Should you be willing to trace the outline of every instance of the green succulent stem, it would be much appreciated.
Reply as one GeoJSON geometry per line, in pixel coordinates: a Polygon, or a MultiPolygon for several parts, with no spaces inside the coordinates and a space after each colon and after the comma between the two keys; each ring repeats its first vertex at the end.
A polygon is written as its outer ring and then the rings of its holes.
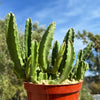
{"type": "Polygon", "coordinates": [[[59,81],[60,83],[67,79],[72,69],[74,60],[75,58],[75,54],[73,44],[71,41],[68,41],[67,47],[67,51],[66,56],[65,65],[63,69],[63,71],[60,77],[59,81]]]}
{"type": "Polygon", "coordinates": [[[6,37],[8,48],[11,58],[14,63],[14,71],[19,78],[24,79],[25,77],[25,72],[24,67],[23,69],[24,63],[22,57],[22,52],[21,48],[22,50],[20,43],[18,35],[16,22],[15,17],[12,13],[9,13],[6,19],[6,37]]]}
{"type": "Polygon", "coordinates": [[[55,21],[51,23],[46,30],[43,35],[41,42],[39,44],[36,40],[32,41],[32,22],[30,18],[27,19],[25,27],[25,33],[23,45],[24,44],[23,48],[21,48],[21,46],[18,35],[16,22],[14,14],[10,13],[9,13],[6,19],[6,39],[8,47],[9,53],[13,62],[14,62],[14,68],[13,66],[14,71],[18,78],[28,82],[32,82],[38,84],[47,84],[45,83],[52,84],[63,84],[61,83],[67,79],[71,80],[74,79],[80,81],[78,80],[82,80],[85,74],[89,67],[89,65],[85,63],[85,61],[91,52],[93,46],[94,45],[90,42],[84,50],[80,50],[78,54],[75,66],[73,68],[73,63],[75,58],[74,45],[73,47],[74,41],[75,33],[73,28],[70,28],[66,34],[63,41],[62,45],[60,47],[60,51],[59,49],[59,45],[58,41],[55,41],[53,47],[52,52],[50,52],[50,51],[52,44],[53,37],[56,25],[55,21]],[[51,54],[51,59],[49,55],[49,54],[51,54]]]}
{"type": "Polygon", "coordinates": [[[91,52],[93,47],[93,43],[91,41],[83,51],[83,60],[85,61],[87,59],[91,52]]]}
{"type": "Polygon", "coordinates": [[[66,47],[66,43],[64,41],[60,48],[60,51],[59,51],[56,59],[55,60],[54,66],[51,73],[54,74],[58,71],[60,65],[63,58],[63,55],[66,47]]]}
{"type": "Polygon", "coordinates": [[[30,18],[28,18],[26,22],[25,28],[25,32],[24,43],[24,50],[25,54],[25,58],[26,60],[28,56],[29,57],[31,54],[31,48],[32,34],[32,22],[30,18]]]}
{"type": "Polygon", "coordinates": [[[47,71],[48,62],[48,58],[49,52],[50,51],[53,38],[55,27],[56,26],[55,22],[52,22],[48,27],[45,32],[40,43],[39,52],[39,63],[41,67],[41,68],[43,71],[47,71]]]}
{"type": "Polygon", "coordinates": [[[77,57],[76,63],[72,71],[72,77],[71,75],[72,78],[76,77],[77,70],[79,65],[79,62],[82,61],[83,53],[83,52],[84,51],[80,50],[77,57]]]}
{"type": "Polygon", "coordinates": [[[36,41],[32,41],[31,52],[31,57],[32,55],[31,60],[30,73],[31,81],[35,83],[37,80],[37,71],[36,71],[38,63],[38,50],[39,46],[38,48],[38,42],[36,41]]]}
{"type": "Polygon", "coordinates": [[[67,47],[68,41],[71,41],[73,44],[74,42],[75,33],[73,28],[70,28],[66,34],[63,41],[64,42],[66,43],[66,47],[63,57],[63,59],[60,65],[59,72],[62,74],[63,69],[65,65],[66,57],[67,51],[67,47]]]}
{"type": "Polygon", "coordinates": [[[52,56],[52,66],[54,66],[55,61],[57,57],[59,49],[59,45],[58,41],[55,41],[54,46],[53,44],[52,56]]]}
{"type": "Polygon", "coordinates": [[[82,77],[84,72],[83,68],[84,66],[84,62],[82,60],[81,63],[80,61],[77,69],[76,78],[74,79],[79,80],[80,80],[84,77],[82,77]]]}

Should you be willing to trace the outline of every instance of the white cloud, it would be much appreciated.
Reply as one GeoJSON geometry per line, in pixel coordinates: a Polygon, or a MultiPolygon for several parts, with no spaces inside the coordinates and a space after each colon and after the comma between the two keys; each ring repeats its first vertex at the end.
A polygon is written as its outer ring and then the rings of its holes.
{"type": "MultiPolygon", "coordinates": [[[[57,24],[57,26],[55,34],[55,38],[57,38],[61,41],[64,36],[64,35],[66,32],[70,27],[70,26],[74,28],[77,33],[78,30],[82,31],[83,29],[87,29],[85,30],[90,31],[96,33],[100,31],[100,27],[99,29],[100,23],[98,19],[98,22],[95,20],[100,18],[100,10],[99,1],[87,0],[83,1],[85,0],[56,0],[48,3],[42,3],[42,7],[40,6],[38,10],[36,6],[35,5],[27,6],[27,8],[21,10],[20,12],[16,11],[16,15],[17,21],[19,20],[20,25],[25,25],[25,21],[27,17],[31,17],[33,19],[33,23],[35,21],[39,21],[41,25],[42,24],[46,26],[47,26],[53,21],[55,21],[57,24]]],[[[4,8],[0,13],[1,14],[3,13],[4,16],[4,12],[1,12],[5,10],[4,8]]]]}

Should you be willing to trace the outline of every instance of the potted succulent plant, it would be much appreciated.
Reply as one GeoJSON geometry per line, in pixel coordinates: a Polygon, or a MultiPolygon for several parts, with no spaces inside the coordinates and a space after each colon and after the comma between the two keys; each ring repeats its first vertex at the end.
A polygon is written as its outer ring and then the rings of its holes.
{"type": "Polygon", "coordinates": [[[27,19],[25,27],[25,36],[23,44],[23,48],[21,47],[18,36],[16,21],[14,15],[15,14],[9,13],[6,19],[6,38],[9,51],[12,60],[14,64],[14,65],[13,69],[18,78],[24,81],[24,86],[27,91],[28,96],[28,100],[74,100],[78,100],[79,90],[81,89],[82,85],[82,81],[86,71],[88,68],[88,64],[85,63],[85,60],[89,55],[92,49],[93,45],[92,43],[89,43],[87,47],[83,50],[80,50],[77,57],[76,63],[73,67],[73,63],[75,58],[74,45],[73,47],[75,33],[73,28],[69,29],[65,37],[64,38],[63,42],[59,50],[59,45],[58,41],[55,41],[53,46],[51,55],[51,59],[48,60],[51,47],[55,28],[56,24],[53,21],[48,27],[43,35],[41,42],[39,43],[35,40],[32,41],[32,22],[30,18],[27,19]]]}

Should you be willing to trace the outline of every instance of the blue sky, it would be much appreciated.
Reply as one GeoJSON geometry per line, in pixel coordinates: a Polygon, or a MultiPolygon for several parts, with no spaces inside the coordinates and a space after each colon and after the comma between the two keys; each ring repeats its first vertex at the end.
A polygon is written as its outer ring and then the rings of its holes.
{"type": "MultiPolygon", "coordinates": [[[[33,23],[36,21],[39,21],[40,25],[45,25],[46,28],[52,21],[54,21],[56,22],[56,28],[54,38],[55,41],[56,39],[61,43],[63,40],[63,38],[69,28],[73,27],[76,33],[77,33],[78,30],[82,31],[84,29],[87,31],[89,31],[95,34],[100,34],[100,0],[64,0],[0,0],[1,3],[0,8],[0,19],[4,19],[5,17],[9,12],[13,12],[15,15],[17,23],[18,26],[22,26],[23,31],[24,29],[25,23],[27,18],[29,17],[31,18],[33,23]]],[[[75,50],[76,52],[80,49],[85,47],[82,43],[81,41],[75,39],[75,50]]]]}
{"type": "Polygon", "coordinates": [[[78,30],[83,31],[81,30],[85,29],[94,33],[95,34],[99,34],[100,28],[100,1],[98,0],[63,0],[1,0],[0,11],[0,19],[4,19],[4,18],[9,12],[13,12],[15,15],[17,22],[18,26],[20,25],[24,28],[25,23],[27,18],[30,17],[32,18],[33,24],[35,21],[39,21],[40,25],[45,25],[46,27],[53,21],[55,21],[57,25],[56,26],[55,37],[56,35],[58,39],[62,41],[63,37],[66,33],[68,29],[72,27],[74,28],[76,33],[77,33],[78,30]]]}
{"type": "MultiPolygon", "coordinates": [[[[77,33],[78,30],[82,31],[83,29],[87,29],[86,30],[94,33],[95,34],[100,34],[100,1],[98,0],[62,0],[8,0],[1,0],[0,11],[0,19],[4,19],[6,15],[10,12],[13,12],[15,15],[18,26],[22,26],[23,31],[24,29],[25,23],[27,18],[29,17],[32,18],[33,24],[35,21],[39,21],[40,25],[45,25],[46,28],[52,21],[55,21],[56,23],[56,28],[54,38],[55,41],[56,39],[61,43],[62,41],[64,36],[69,28],[73,27],[76,33],[77,33]]],[[[75,45],[75,51],[77,51],[81,48],[85,48],[79,40],[76,40],[75,45]]]]}

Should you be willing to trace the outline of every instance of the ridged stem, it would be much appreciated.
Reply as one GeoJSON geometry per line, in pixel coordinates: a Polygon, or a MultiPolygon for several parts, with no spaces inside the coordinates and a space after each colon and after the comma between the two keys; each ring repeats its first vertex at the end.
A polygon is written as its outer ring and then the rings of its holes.
{"type": "Polygon", "coordinates": [[[58,80],[60,83],[67,79],[68,79],[68,77],[72,69],[74,60],[75,58],[75,54],[73,44],[71,41],[68,41],[67,47],[67,51],[66,56],[65,65],[63,69],[63,71],[59,80],[58,80]]]}
{"type": "Polygon", "coordinates": [[[32,22],[30,18],[28,18],[26,22],[25,29],[25,33],[24,44],[24,48],[25,52],[24,50],[25,54],[25,58],[26,60],[28,56],[29,57],[31,53],[31,48],[32,34],[32,22]]]}
{"type": "Polygon", "coordinates": [[[39,63],[42,71],[47,71],[48,63],[48,59],[49,51],[50,51],[53,38],[55,27],[56,26],[55,22],[52,22],[48,27],[45,32],[40,43],[39,50],[39,63]]]}
{"type": "Polygon", "coordinates": [[[8,48],[11,58],[14,63],[14,71],[17,76],[22,79],[24,79],[25,78],[25,74],[23,66],[24,66],[24,65],[22,57],[22,50],[19,39],[17,29],[16,21],[14,16],[11,12],[10,14],[8,14],[6,21],[6,37],[8,48]]]}
{"type": "Polygon", "coordinates": [[[32,57],[31,61],[30,72],[31,81],[35,83],[36,81],[37,83],[37,73],[36,69],[38,64],[38,42],[36,41],[32,41],[31,52],[31,57],[32,55],[31,59],[32,57]]]}
{"type": "Polygon", "coordinates": [[[58,71],[60,65],[63,58],[63,55],[66,47],[66,43],[64,41],[60,48],[60,52],[59,50],[56,60],[55,58],[55,62],[51,73],[54,74],[58,71]]]}
{"type": "Polygon", "coordinates": [[[53,46],[52,55],[52,66],[54,66],[55,61],[57,57],[59,49],[59,45],[58,41],[55,41],[53,46]]]}

